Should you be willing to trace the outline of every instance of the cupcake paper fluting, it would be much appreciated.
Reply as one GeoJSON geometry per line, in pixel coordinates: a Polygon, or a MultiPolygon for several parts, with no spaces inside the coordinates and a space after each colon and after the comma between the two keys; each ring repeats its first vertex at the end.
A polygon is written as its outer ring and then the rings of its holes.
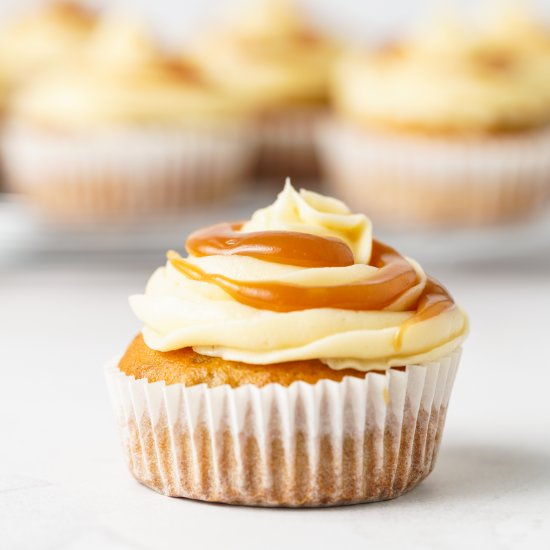
{"type": "Polygon", "coordinates": [[[535,214],[548,204],[550,197],[550,131],[532,131],[516,135],[470,138],[403,136],[359,129],[340,121],[330,121],[323,126],[319,141],[323,167],[327,181],[340,196],[360,209],[367,209],[374,220],[396,224],[426,226],[454,226],[483,225],[517,220],[535,214]]]}
{"type": "Polygon", "coordinates": [[[209,388],[205,384],[190,387],[138,380],[121,372],[115,360],[106,366],[106,375],[130,471],[138,481],[165,495],[236,504],[271,506],[326,506],[392,499],[413,488],[432,471],[437,457],[450,396],[460,356],[459,349],[438,362],[389,370],[383,374],[371,372],[364,379],[348,377],[341,382],[323,380],[313,385],[297,381],[287,388],[274,383],[261,388],[249,385],[236,388],[225,386],[209,388]]]}
{"type": "Polygon", "coordinates": [[[237,190],[253,165],[254,149],[250,128],[239,124],[221,127],[174,130],[152,129],[115,129],[96,132],[59,132],[37,129],[22,125],[9,126],[5,134],[3,151],[7,182],[13,190],[19,191],[46,215],[59,221],[77,222],[100,219],[115,220],[176,211],[183,207],[224,197],[237,190]]]}

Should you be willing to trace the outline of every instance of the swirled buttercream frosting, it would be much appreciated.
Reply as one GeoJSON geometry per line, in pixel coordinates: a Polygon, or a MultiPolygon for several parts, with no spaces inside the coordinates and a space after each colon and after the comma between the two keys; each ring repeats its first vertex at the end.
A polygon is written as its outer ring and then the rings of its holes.
{"type": "Polygon", "coordinates": [[[249,3],[249,8],[236,19],[198,39],[192,48],[197,63],[215,82],[261,109],[286,104],[315,104],[326,101],[328,97],[329,76],[337,49],[331,41],[322,37],[308,26],[298,12],[293,0],[255,0],[249,3]]]}
{"type": "Polygon", "coordinates": [[[550,122],[550,59],[548,46],[550,34],[538,27],[508,22],[476,29],[452,18],[435,22],[408,39],[368,52],[351,52],[342,59],[335,73],[334,86],[335,103],[342,114],[353,121],[367,126],[432,134],[480,134],[515,131],[539,127],[550,122]]]}
{"type": "Polygon", "coordinates": [[[158,268],[148,282],[145,294],[131,296],[130,302],[135,314],[144,324],[143,335],[148,347],[162,352],[191,346],[197,353],[255,364],[265,364],[318,358],[334,369],[378,370],[411,363],[437,360],[460,346],[468,330],[468,319],[443,286],[426,274],[418,263],[373,238],[370,219],[361,214],[353,214],[341,201],[305,190],[297,191],[288,182],[272,206],[256,211],[248,221],[221,224],[197,231],[188,237],[186,257],[171,250],[166,266],[158,268]]]}
{"type": "Polygon", "coordinates": [[[107,18],[97,27],[85,49],[79,54],[77,63],[73,60],[50,71],[34,81],[16,97],[13,108],[15,116],[48,126],[92,129],[115,125],[141,125],[166,127],[205,123],[209,125],[218,121],[243,117],[247,109],[243,102],[222,91],[209,81],[189,62],[171,57],[164,52],[140,22],[118,16],[107,18]]]}

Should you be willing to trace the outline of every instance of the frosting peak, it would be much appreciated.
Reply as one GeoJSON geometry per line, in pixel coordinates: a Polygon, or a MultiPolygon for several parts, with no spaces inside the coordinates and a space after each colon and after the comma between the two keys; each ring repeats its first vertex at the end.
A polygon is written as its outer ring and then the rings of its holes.
{"type": "Polygon", "coordinates": [[[242,36],[261,40],[263,39],[292,38],[304,32],[304,25],[297,15],[293,0],[268,0],[263,2],[254,2],[251,6],[245,19],[240,21],[240,24],[236,26],[236,32],[242,36]]]}
{"type": "Polygon", "coordinates": [[[140,22],[118,16],[111,16],[101,23],[92,37],[87,54],[88,58],[95,64],[101,65],[105,68],[110,69],[123,70],[128,67],[141,67],[148,64],[163,63],[163,57],[149,35],[144,25],[140,22]]]}
{"type": "Polygon", "coordinates": [[[307,25],[292,0],[253,0],[249,8],[232,21],[228,21],[224,28],[217,29],[197,40],[193,48],[196,62],[211,79],[238,96],[246,98],[247,102],[259,109],[269,108],[289,104],[310,104],[315,105],[326,102],[328,98],[329,76],[337,50],[332,41],[324,38],[307,25]]]}
{"type": "Polygon", "coordinates": [[[305,190],[296,191],[287,178],[284,189],[278,196],[277,200],[270,206],[257,211],[252,215],[251,220],[242,227],[242,232],[267,231],[274,230],[293,231],[340,239],[346,243],[353,252],[355,263],[368,263],[371,254],[372,242],[372,223],[364,214],[352,214],[348,207],[342,202],[334,198],[321,195],[317,193],[305,190]]]}

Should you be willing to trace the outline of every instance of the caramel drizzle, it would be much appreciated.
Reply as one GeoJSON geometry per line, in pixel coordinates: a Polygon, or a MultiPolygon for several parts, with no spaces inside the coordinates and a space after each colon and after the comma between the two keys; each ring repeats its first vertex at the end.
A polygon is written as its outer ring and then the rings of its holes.
{"type": "Polygon", "coordinates": [[[244,233],[239,233],[243,223],[223,223],[194,232],[189,237],[186,243],[186,249],[192,256],[225,255],[243,255],[270,262],[305,267],[317,268],[326,267],[346,267],[354,264],[354,256],[349,247],[340,239],[328,237],[322,237],[310,234],[284,231],[271,231],[244,233]]]}
{"type": "MultiPolygon", "coordinates": [[[[415,270],[407,260],[392,248],[374,239],[370,265],[379,268],[378,272],[365,280],[341,285],[325,285],[309,287],[291,283],[272,281],[239,281],[223,275],[208,273],[170,250],[167,258],[175,268],[191,280],[210,283],[218,286],[238,302],[255,308],[277,312],[288,312],[319,308],[331,308],[360,311],[385,309],[418,283],[418,277],[415,270]]],[[[244,255],[267,261],[304,267],[343,267],[354,264],[353,254],[347,245],[339,239],[294,232],[274,231],[239,233],[240,223],[218,225],[193,233],[186,243],[187,251],[194,256],[219,255],[244,255]]],[[[417,302],[415,314],[401,325],[395,339],[395,348],[400,349],[405,330],[413,324],[426,320],[454,307],[454,301],[444,287],[429,277],[417,302]]]]}
{"type": "Polygon", "coordinates": [[[454,301],[446,289],[441,284],[429,276],[422,293],[420,296],[416,305],[416,311],[414,315],[400,325],[399,329],[395,337],[394,344],[395,349],[401,348],[405,332],[410,326],[437,316],[445,311],[455,307],[454,301]]]}

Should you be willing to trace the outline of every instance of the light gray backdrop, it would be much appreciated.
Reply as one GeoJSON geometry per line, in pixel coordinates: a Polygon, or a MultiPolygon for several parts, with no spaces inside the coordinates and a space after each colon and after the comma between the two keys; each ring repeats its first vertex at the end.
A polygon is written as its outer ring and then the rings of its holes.
{"type": "MultiPolygon", "coordinates": [[[[374,40],[395,34],[420,21],[436,9],[456,9],[470,14],[475,14],[507,2],[507,0],[303,0],[298,0],[313,16],[320,26],[324,27],[338,35],[343,35],[355,41],[374,40]]],[[[88,0],[88,4],[106,7],[114,7],[142,14],[169,43],[180,43],[196,29],[207,25],[210,20],[220,17],[238,3],[246,0],[88,0]]],[[[11,12],[22,9],[37,2],[32,0],[0,0],[0,20],[11,12]]],[[[533,5],[546,19],[550,19],[550,0],[515,0],[533,5]]]]}

